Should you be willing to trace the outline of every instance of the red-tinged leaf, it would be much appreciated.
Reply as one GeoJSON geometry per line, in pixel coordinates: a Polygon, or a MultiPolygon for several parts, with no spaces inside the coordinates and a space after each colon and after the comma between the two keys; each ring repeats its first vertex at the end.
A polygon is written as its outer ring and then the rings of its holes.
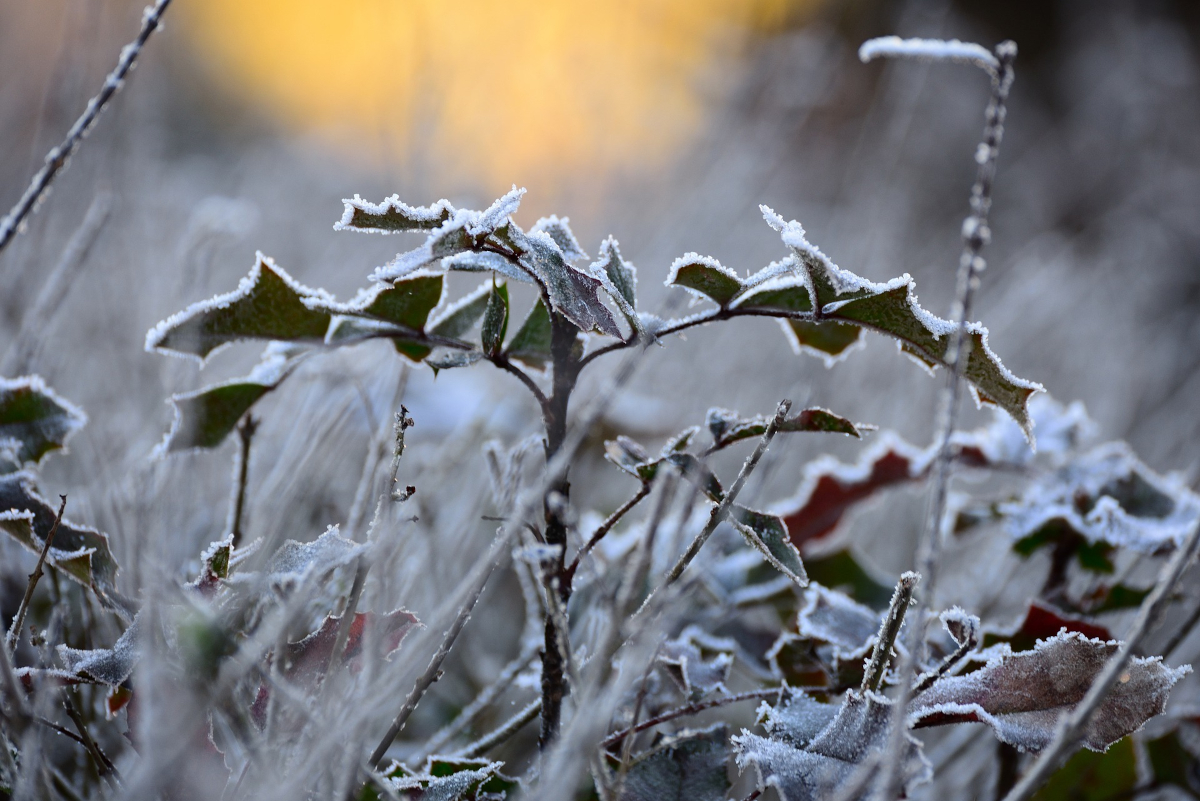
{"type": "MultiPolygon", "coordinates": [[[[285,669],[284,673],[292,682],[311,689],[328,668],[342,618],[329,615],[318,630],[296,643],[289,643],[285,669]]],[[[370,613],[356,613],[351,625],[342,658],[347,668],[356,674],[362,667],[363,636],[367,625],[377,625],[376,634],[380,639],[382,656],[386,657],[395,652],[406,635],[419,624],[417,618],[406,610],[400,609],[386,615],[380,616],[370,613]]]]}
{"type": "Polygon", "coordinates": [[[885,488],[918,480],[925,475],[931,456],[925,451],[915,448],[890,432],[885,432],[872,447],[865,452],[855,465],[846,465],[831,457],[821,457],[806,467],[802,487],[793,500],[778,505],[774,510],[784,519],[792,542],[800,549],[809,541],[818,540],[833,532],[846,512],[853,506],[885,488]]]}
{"type": "MultiPolygon", "coordinates": [[[[1034,649],[1015,653],[1000,644],[985,668],[965,675],[943,677],[914,699],[910,718],[917,727],[969,721],[988,723],[999,739],[1027,751],[1039,751],[1053,739],[1059,717],[1081,701],[1104,666],[1120,647],[1119,643],[1088,638],[1076,632],[1064,632],[1038,643],[1034,649]]],[[[1191,668],[1167,668],[1159,658],[1136,658],[1131,661],[1117,683],[1093,715],[1081,738],[1083,746],[1101,752],[1125,736],[1141,728],[1150,717],[1163,713],[1169,691],[1191,668]]]]}
{"type": "Polygon", "coordinates": [[[1006,643],[1014,651],[1024,651],[1034,648],[1038,641],[1052,638],[1063,629],[1081,634],[1085,637],[1105,641],[1112,640],[1112,635],[1107,628],[1089,622],[1081,618],[1069,615],[1040,600],[1033,600],[1020,623],[1008,630],[985,630],[982,642],[983,647],[987,648],[1000,643],[1006,643]]]}

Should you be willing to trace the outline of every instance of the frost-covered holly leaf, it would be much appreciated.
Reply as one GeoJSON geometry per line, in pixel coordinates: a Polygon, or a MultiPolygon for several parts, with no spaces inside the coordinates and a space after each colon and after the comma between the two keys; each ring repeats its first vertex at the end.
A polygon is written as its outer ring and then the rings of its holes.
{"type": "Polygon", "coordinates": [[[505,354],[511,358],[522,362],[536,369],[543,369],[552,359],[551,345],[552,341],[551,319],[543,301],[539,298],[519,328],[508,343],[505,354]]]}
{"type": "MultiPolygon", "coordinates": [[[[431,230],[422,247],[400,254],[386,265],[377,269],[372,276],[372,280],[390,282],[403,278],[433,263],[469,251],[480,250],[497,229],[508,224],[510,215],[516,212],[526,190],[514,188],[497,200],[488,208],[481,212],[463,209],[455,209],[443,201],[433,208],[441,207],[437,215],[425,215],[431,225],[403,230],[431,230]]],[[[347,203],[347,211],[343,218],[353,217],[352,207],[347,203]]]]}
{"type": "Polygon", "coordinates": [[[483,283],[474,290],[439,313],[429,325],[429,331],[438,336],[452,338],[460,338],[473,327],[476,322],[484,315],[491,292],[492,281],[483,283]]]}
{"type": "Polygon", "coordinates": [[[653,748],[634,757],[626,775],[621,801],[723,801],[730,786],[726,767],[729,753],[728,728],[722,723],[710,728],[698,731],[687,731],[667,737],[653,748]]]}
{"type": "Polygon", "coordinates": [[[93,681],[115,687],[125,682],[132,673],[138,658],[138,644],[141,632],[141,619],[138,615],[110,649],[78,650],[60,644],[57,648],[57,653],[67,673],[89,681],[93,681]]]}
{"type": "Polygon", "coordinates": [[[473,365],[484,357],[479,351],[440,347],[434,349],[430,356],[425,359],[425,363],[434,370],[435,374],[439,371],[445,369],[451,369],[473,365]]]}
{"type": "Polygon", "coordinates": [[[277,587],[296,586],[311,576],[319,576],[350,564],[366,552],[368,546],[354,542],[340,535],[338,526],[332,525],[314,541],[302,543],[294,540],[287,540],[271,555],[267,558],[260,569],[251,571],[241,569],[229,575],[227,580],[231,586],[247,588],[258,591],[265,589],[264,580],[277,587]]]}
{"type": "MultiPolygon", "coordinates": [[[[714,447],[723,447],[741,440],[762,436],[771,421],[770,417],[760,415],[749,419],[743,418],[736,412],[714,407],[707,412],[706,424],[714,440],[714,447]]],[[[829,432],[846,434],[861,439],[863,431],[873,430],[871,426],[858,425],[825,409],[814,407],[801,411],[792,417],[783,419],[777,429],[778,432],[829,432]]]]}
{"type": "Polygon", "coordinates": [[[1090,543],[1101,543],[1151,554],[1173,549],[1179,545],[1200,518],[1200,498],[1188,488],[1182,477],[1176,475],[1160,476],[1144,465],[1124,443],[1114,442],[1099,446],[1069,461],[1060,468],[1033,481],[1018,501],[1000,506],[1010,534],[1019,541],[1056,525],[1077,533],[1090,543]]]}
{"type": "Polygon", "coordinates": [[[863,342],[862,328],[856,325],[834,322],[823,322],[819,323],[802,320],[788,320],[780,320],[786,336],[797,354],[808,352],[824,360],[828,367],[851,353],[854,346],[863,342]]]}
{"type": "MultiPolygon", "coordinates": [[[[774,786],[782,801],[812,801],[836,797],[838,789],[870,754],[886,747],[892,712],[891,700],[869,691],[864,695],[849,691],[840,706],[822,704],[801,693],[793,693],[773,708],[765,704],[759,710],[760,720],[768,733],[768,738],[745,732],[732,738],[739,771],[754,767],[760,791],[774,786]]],[[[902,775],[906,792],[930,778],[931,768],[921,752],[921,744],[907,733],[902,775]]]]}
{"type": "Polygon", "coordinates": [[[333,304],[333,299],[326,292],[302,286],[260,252],[258,261],[236,291],[199,302],[161,322],[147,333],[146,350],[176,353],[195,357],[202,361],[212,352],[224,345],[241,340],[256,339],[320,343],[324,342],[331,318],[328,312],[310,308],[313,303],[333,304]]]}
{"type": "Polygon", "coordinates": [[[871,447],[862,453],[856,464],[846,466],[827,454],[806,465],[800,489],[793,499],[776,505],[775,511],[783,517],[793,543],[800,547],[809,541],[821,539],[834,531],[845,513],[853,506],[887,487],[914,481],[924,476],[933,454],[912,446],[891,432],[883,432],[871,447]]]}
{"type": "Polygon", "coordinates": [[[635,332],[641,332],[646,328],[636,311],[637,305],[636,291],[637,283],[637,272],[635,266],[622,258],[617,241],[609,236],[601,245],[598,260],[590,266],[590,271],[598,278],[608,279],[605,287],[635,332]]]}
{"type": "Polygon", "coordinates": [[[490,354],[495,354],[499,353],[506,337],[509,313],[509,302],[507,286],[501,282],[498,286],[494,286],[490,294],[481,325],[481,342],[484,352],[490,354]]]}
{"type": "Polygon", "coordinates": [[[233,537],[232,533],[223,539],[212,543],[201,555],[201,570],[195,581],[186,585],[189,589],[193,589],[206,597],[212,597],[220,586],[221,582],[229,578],[233,548],[233,537]]]}
{"type": "MultiPolygon", "coordinates": [[[[132,619],[134,604],[118,592],[116,585],[117,564],[110,549],[108,537],[95,529],[74,523],[64,518],[59,525],[47,556],[47,561],[82,586],[92,589],[104,605],[127,620],[132,619]]],[[[36,491],[36,477],[28,470],[0,476],[0,528],[35,555],[40,553],[57,516],[57,509],[36,491]]]]}
{"type": "Polygon", "coordinates": [[[507,226],[509,236],[519,252],[519,261],[535,276],[547,295],[552,309],[562,315],[580,330],[585,332],[595,330],[607,335],[620,338],[621,334],[609,311],[600,300],[599,291],[603,285],[599,279],[574,268],[567,262],[562,251],[549,234],[538,230],[524,235],[513,223],[507,226]]]}
{"type": "Polygon", "coordinates": [[[454,214],[455,209],[449,201],[443,199],[428,207],[412,207],[400,201],[398,195],[394,195],[377,204],[366,201],[356,195],[353,199],[344,199],[345,210],[342,218],[334,226],[334,230],[353,230],[372,233],[392,233],[433,230],[445,223],[454,214]]]}
{"type": "Polygon", "coordinates": [[[461,272],[492,272],[509,279],[528,284],[536,283],[535,277],[524,267],[501,254],[490,251],[468,251],[441,260],[442,267],[447,270],[461,272]]]}
{"type": "Polygon", "coordinates": [[[730,519],[749,544],[759,550],[770,564],[794,582],[799,587],[807,587],[808,579],[799,551],[789,539],[787,528],[781,518],[767,513],[756,511],[734,503],[730,510],[730,519]]]}
{"type": "Polygon", "coordinates": [[[690,628],[679,637],[665,642],[660,649],[657,660],[685,694],[689,701],[697,701],[712,693],[728,691],[725,686],[733,661],[733,655],[727,650],[720,650],[707,659],[702,650],[703,639],[698,643],[694,628],[690,628]]]}
{"type": "MultiPolygon", "coordinates": [[[[1039,643],[1032,650],[1015,652],[1000,644],[985,667],[966,675],[944,676],[913,700],[910,717],[916,727],[968,721],[988,723],[1000,740],[1027,751],[1038,751],[1052,741],[1059,716],[1079,703],[1120,644],[1114,641],[1090,639],[1076,632],[1063,632],[1039,643]]],[[[1090,720],[1082,735],[1082,745],[1101,752],[1125,736],[1141,728],[1148,719],[1163,712],[1170,689],[1191,670],[1189,666],[1172,669],[1163,665],[1160,658],[1135,657],[1090,720]]]]}
{"type": "Polygon", "coordinates": [[[572,262],[588,258],[587,254],[582,248],[569,226],[569,218],[552,215],[548,217],[540,218],[530,230],[530,233],[537,232],[545,232],[558,246],[567,262],[572,262]]]}
{"type": "Polygon", "coordinates": [[[419,332],[423,331],[430,312],[442,301],[444,292],[444,275],[431,273],[416,273],[390,284],[377,284],[366,290],[361,291],[355,299],[345,304],[327,303],[320,299],[311,299],[306,303],[312,308],[335,314],[369,317],[419,332]]]}
{"type": "Polygon", "coordinates": [[[1043,601],[1035,599],[1030,604],[1023,618],[1016,624],[1007,628],[988,627],[983,632],[981,646],[986,649],[1004,642],[1010,650],[1019,652],[1034,648],[1038,641],[1052,638],[1063,630],[1079,633],[1085,637],[1105,641],[1112,639],[1112,635],[1107,628],[1061,611],[1043,601]]]}
{"type": "MultiPolygon", "coordinates": [[[[796,222],[786,222],[766,206],[762,208],[765,220],[776,230],[797,259],[812,306],[813,322],[850,324],[875,330],[897,339],[903,351],[928,365],[944,365],[946,353],[956,329],[954,324],[930,314],[918,304],[910,276],[904,275],[885,284],[874,283],[838,267],[806,239],[803,228],[796,222]]],[[[1006,369],[989,347],[987,329],[976,323],[968,323],[966,333],[971,346],[964,373],[979,399],[1002,407],[1032,438],[1032,422],[1026,406],[1030,396],[1043,389],[1039,384],[1018,378],[1006,369]]],[[[829,354],[834,348],[805,343],[829,354]]],[[[797,340],[805,335],[796,331],[797,340]]]]}
{"type": "Polygon", "coordinates": [[[1032,798],[1033,801],[1115,801],[1134,797],[1138,783],[1137,756],[1133,738],[1124,738],[1102,754],[1085,749],[1078,752],[1063,765],[1032,798]]]}
{"type": "MultiPolygon", "coordinates": [[[[394,793],[409,801],[466,801],[470,799],[502,799],[519,788],[518,782],[500,773],[504,763],[449,757],[431,757],[420,771],[410,771],[399,763],[394,763],[381,774],[394,793]]],[[[368,783],[359,797],[361,801],[377,801],[383,797],[372,783],[368,783]]]]}
{"type": "Polygon", "coordinates": [[[864,672],[864,661],[870,654],[882,617],[881,613],[856,602],[844,594],[811,582],[804,594],[794,631],[782,633],[767,655],[773,674],[791,684],[826,688],[833,693],[861,685],[864,672]]]}
{"type": "Polygon", "coordinates": [[[280,385],[306,354],[290,343],[272,342],[265,350],[261,361],[247,377],[208,387],[193,392],[174,395],[169,399],[175,410],[174,422],[160,445],[156,447],[154,455],[159,456],[175,452],[218,447],[236,427],[239,421],[257,401],[280,385]]]}
{"type": "Polygon", "coordinates": [[[666,286],[677,286],[687,290],[696,297],[710,300],[725,309],[730,303],[744,288],[742,281],[735,272],[721,265],[716,259],[689,252],[673,262],[665,282],[666,286]]]}
{"type": "Polygon", "coordinates": [[[82,410],[57,395],[40,377],[35,375],[11,379],[0,378],[0,441],[14,444],[11,450],[17,464],[39,462],[48,453],[62,448],[69,437],[86,423],[87,418],[82,410]]]}

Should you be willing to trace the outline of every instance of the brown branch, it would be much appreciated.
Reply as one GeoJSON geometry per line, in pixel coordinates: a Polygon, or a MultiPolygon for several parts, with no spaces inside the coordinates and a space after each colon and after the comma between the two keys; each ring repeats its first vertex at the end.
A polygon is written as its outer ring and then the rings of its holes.
{"type": "Polygon", "coordinates": [[[784,691],[781,687],[772,689],[751,691],[709,700],[670,710],[636,725],[609,735],[601,744],[602,748],[608,749],[622,742],[626,736],[638,733],[663,723],[682,717],[694,715],[709,709],[750,700],[761,700],[778,696],[784,691]]]}
{"type": "Polygon", "coordinates": [[[32,214],[56,177],[64,168],[106,106],[123,84],[150,36],[158,28],[162,16],[172,0],[157,0],[154,6],[143,12],[141,28],[135,40],[122,49],[116,68],[107,77],[98,95],[91,99],[83,113],[69,129],[64,140],[47,154],[43,164],[18,202],[0,222],[0,252],[7,246],[28,216],[32,214]]]}
{"type": "Polygon", "coordinates": [[[549,401],[544,393],[527,373],[513,365],[507,356],[500,354],[488,358],[495,366],[517,377],[533,395],[545,415],[549,401]]]}
{"type": "Polygon", "coordinates": [[[892,651],[904,621],[905,615],[912,600],[914,590],[921,577],[917,573],[906,572],[901,575],[895,588],[886,617],[882,621],[870,661],[865,671],[860,691],[864,695],[869,691],[878,691],[881,685],[892,655],[892,651]]]}
{"type": "Polygon", "coordinates": [[[79,734],[79,738],[88,752],[96,763],[100,777],[112,780],[119,788],[120,775],[115,766],[94,741],[89,732],[85,722],[68,697],[64,692],[63,704],[65,712],[75,726],[79,734]]]}
{"type": "Polygon", "coordinates": [[[54,522],[46,537],[34,571],[30,574],[26,590],[23,598],[6,639],[6,646],[9,653],[14,653],[16,648],[29,606],[31,602],[37,585],[43,574],[43,567],[55,535],[60,525],[67,500],[67,495],[60,495],[61,501],[59,509],[54,522]]]}

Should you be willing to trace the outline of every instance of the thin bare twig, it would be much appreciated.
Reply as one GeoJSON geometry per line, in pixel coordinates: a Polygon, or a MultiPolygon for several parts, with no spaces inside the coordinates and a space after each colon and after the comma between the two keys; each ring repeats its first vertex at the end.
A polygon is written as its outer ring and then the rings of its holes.
{"type": "Polygon", "coordinates": [[[653,484],[648,481],[644,481],[636,494],[614,512],[599,525],[588,541],[584,544],[566,569],[565,574],[568,580],[573,578],[583,556],[589,553],[618,522],[650,493],[653,484]]]}
{"type": "Polygon", "coordinates": [[[601,746],[607,749],[621,743],[626,736],[638,733],[663,723],[682,717],[694,715],[710,709],[751,700],[761,700],[779,696],[783,691],[782,687],[773,689],[757,690],[716,698],[667,711],[634,726],[609,735],[602,741],[601,746]]]}
{"type": "Polygon", "coordinates": [[[404,726],[425,693],[440,676],[442,666],[459,635],[468,621],[486,585],[488,579],[498,566],[497,562],[493,560],[484,574],[474,587],[450,628],[445,634],[439,647],[432,657],[425,671],[417,680],[393,722],[368,760],[368,764],[372,770],[378,769],[387,751],[404,726]]]}
{"type": "Polygon", "coordinates": [[[122,49],[116,68],[108,75],[98,95],[90,100],[84,112],[69,129],[64,140],[47,154],[42,167],[35,175],[22,197],[0,222],[0,252],[6,247],[20,228],[24,220],[35,211],[40,199],[45,195],[55,178],[64,168],[106,106],[122,85],[135,64],[146,42],[154,31],[158,29],[161,17],[172,0],[157,0],[155,5],[144,10],[141,28],[135,40],[122,49]]]}
{"type": "Polygon", "coordinates": [[[1079,704],[1059,719],[1054,738],[1006,797],[1003,801],[1024,801],[1032,796],[1061,764],[1076,746],[1084,729],[1104,698],[1120,678],[1143,638],[1158,624],[1171,601],[1171,597],[1184,571],[1194,560],[1200,547],[1200,523],[1197,523],[1163,569],[1153,590],[1144,600],[1118,651],[1107,663],[1079,704]]]}
{"type": "Polygon", "coordinates": [[[30,575],[25,593],[6,639],[6,645],[8,653],[14,653],[16,648],[28,609],[33,597],[37,585],[43,574],[43,567],[55,535],[60,525],[65,508],[67,495],[60,495],[61,503],[53,525],[47,535],[34,570],[30,575]]]}
{"type": "Polygon", "coordinates": [[[120,788],[120,775],[115,766],[94,741],[89,732],[85,722],[68,697],[64,693],[63,704],[64,710],[75,726],[83,745],[95,762],[99,773],[101,777],[111,781],[115,787],[120,788]]]}
{"type": "Polygon", "coordinates": [[[508,740],[540,714],[542,701],[538,697],[495,730],[457,752],[455,756],[467,759],[479,757],[494,747],[508,740]]]}
{"type": "Polygon", "coordinates": [[[708,523],[666,575],[662,587],[669,586],[677,581],[687,567],[699,552],[708,539],[728,514],[734,502],[751,474],[766,451],[778,428],[791,406],[791,401],[786,399],[780,402],[774,417],[768,425],[756,448],[743,464],[739,474],[721,501],[711,513],[708,523]]]}

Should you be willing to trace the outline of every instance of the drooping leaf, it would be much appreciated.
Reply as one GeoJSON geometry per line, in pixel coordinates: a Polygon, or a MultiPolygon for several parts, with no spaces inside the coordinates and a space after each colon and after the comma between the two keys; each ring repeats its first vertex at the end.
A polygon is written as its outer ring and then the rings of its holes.
{"type": "Polygon", "coordinates": [[[855,346],[863,343],[862,330],[859,326],[835,322],[815,322],[788,319],[780,321],[785,333],[797,355],[806,352],[817,356],[825,361],[826,365],[830,366],[851,353],[855,346]]]}
{"type": "Polygon", "coordinates": [[[1138,782],[1137,759],[1134,742],[1131,738],[1125,738],[1114,745],[1107,752],[1099,753],[1085,749],[1078,752],[1065,763],[1033,797],[1033,801],[1115,801],[1132,797],[1138,782]]]}
{"type": "Polygon", "coordinates": [[[236,427],[239,421],[257,401],[280,385],[305,355],[290,344],[272,342],[265,351],[262,360],[247,377],[171,397],[170,402],[176,411],[171,429],[154,452],[155,456],[197,449],[218,447],[236,427]]]}
{"type": "Polygon", "coordinates": [[[221,346],[241,340],[256,339],[320,343],[324,342],[331,318],[329,313],[308,307],[310,303],[334,303],[327,293],[301,285],[259,252],[258,261],[236,291],[199,302],[163,321],[147,333],[146,351],[170,352],[195,357],[201,361],[221,346]]]}
{"type": "Polygon", "coordinates": [[[87,418],[82,410],[60,397],[37,375],[10,379],[0,378],[0,442],[14,443],[11,451],[15,464],[38,463],[49,452],[63,448],[69,437],[86,423],[87,418]]]}
{"type": "Polygon", "coordinates": [[[484,315],[491,292],[491,281],[483,283],[470,293],[446,308],[429,325],[430,332],[438,336],[452,338],[461,338],[484,315]]]}
{"type": "MultiPolygon", "coordinates": [[[[1079,703],[1120,644],[1114,641],[1090,639],[1076,632],[1063,632],[1039,643],[1032,650],[1016,652],[1000,644],[986,666],[970,674],[942,677],[912,702],[911,719],[917,727],[975,720],[989,725],[999,739],[1026,751],[1038,751],[1052,741],[1059,716],[1079,703]]],[[[1191,670],[1188,666],[1172,669],[1163,665],[1160,658],[1135,657],[1091,718],[1082,735],[1082,745],[1099,752],[1141,727],[1148,719],[1163,712],[1170,689],[1191,670]]]]}
{"type": "Polygon", "coordinates": [[[484,357],[480,351],[438,347],[429,355],[424,362],[436,372],[445,369],[451,369],[473,365],[484,357]]]}
{"type": "MultiPolygon", "coordinates": [[[[58,528],[47,556],[48,563],[61,570],[63,574],[85,587],[92,589],[103,604],[127,620],[133,619],[133,603],[118,592],[116,585],[117,566],[106,535],[92,528],[73,523],[64,518],[58,528]]],[[[34,554],[39,554],[57,516],[57,506],[53,506],[37,492],[34,474],[25,471],[0,476],[0,528],[34,554]]]]}
{"type": "MultiPolygon", "coordinates": [[[[795,256],[804,276],[804,283],[813,304],[814,322],[848,323],[869,328],[896,338],[906,352],[928,364],[945,364],[946,354],[956,330],[955,324],[930,314],[917,303],[911,279],[907,274],[882,285],[871,282],[840,268],[806,239],[804,229],[796,222],[786,222],[764,205],[763,214],[795,256]]],[[[977,323],[968,323],[965,334],[970,347],[964,374],[980,399],[1003,408],[1021,427],[1028,437],[1032,437],[1032,422],[1027,407],[1028,398],[1043,388],[1038,384],[1018,378],[1006,369],[989,347],[987,330],[977,323]]],[[[815,344],[817,350],[831,351],[815,344]]],[[[797,340],[804,334],[796,332],[797,340]]]]}
{"type": "Polygon", "coordinates": [[[636,311],[637,307],[636,289],[637,285],[637,274],[636,267],[622,258],[617,241],[611,237],[607,237],[601,245],[597,263],[593,263],[590,268],[593,276],[607,278],[606,288],[634,331],[641,332],[645,328],[636,311]]]}
{"type": "MultiPolygon", "coordinates": [[[[891,700],[869,691],[865,696],[850,690],[839,707],[820,704],[798,692],[774,708],[763,705],[759,715],[770,736],[764,737],[745,732],[732,738],[739,771],[754,767],[759,790],[773,786],[783,801],[812,801],[836,797],[839,788],[869,755],[886,747],[892,713],[891,700]]],[[[921,752],[921,744],[907,733],[902,767],[905,793],[931,776],[931,768],[921,752]]]]}
{"type": "Polygon", "coordinates": [[[506,354],[511,358],[522,362],[536,369],[543,369],[551,360],[552,329],[550,315],[540,297],[507,345],[506,354]]]}
{"type": "Polygon", "coordinates": [[[636,756],[628,770],[620,801],[723,801],[730,786],[727,776],[728,744],[728,728],[722,723],[708,729],[697,731],[686,731],[666,738],[653,748],[636,756]]]}
{"type": "Polygon", "coordinates": [[[770,564],[800,587],[806,587],[809,581],[799,552],[789,539],[786,526],[779,517],[735,504],[730,508],[730,519],[751,545],[760,551],[770,564]]]}
{"type": "Polygon", "coordinates": [[[1067,462],[1057,470],[1037,478],[1028,486],[1018,501],[1000,506],[1010,533],[1017,540],[1023,539],[1056,525],[1077,533],[1090,543],[1103,543],[1144,553],[1156,553],[1175,548],[1200,518],[1200,497],[1190,491],[1181,476],[1160,476],[1143,464],[1124,443],[1115,442],[1101,445],[1067,462]]]}
{"type": "Polygon", "coordinates": [[[569,226],[569,218],[552,215],[548,217],[540,218],[530,230],[530,232],[543,232],[549,235],[562,252],[564,257],[568,262],[572,262],[588,258],[587,254],[582,248],[569,226]]]}
{"type": "Polygon", "coordinates": [[[735,272],[723,266],[715,259],[694,253],[688,253],[673,262],[665,283],[669,286],[677,286],[687,290],[697,297],[708,299],[724,309],[744,288],[742,282],[735,272]]]}
{"type": "Polygon", "coordinates": [[[506,337],[509,313],[509,302],[507,286],[503,283],[494,287],[489,297],[481,325],[481,342],[484,352],[490,354],[495,354],[499,353],[506,337]]]}
{"type": "Polygon", "coordinates": [[[449,201],[443,199],[428,207],[412,207],[400,201],[398,195],[394,195],[377,204],[366,201],[356,195],[353,199],[344,199],[345,210],[342,218],[334,226],[334,230],[354,230],[362,232],[387,234],[400,232],[433,230],[445,223],[454,214],[455,209],[449,201]]]}

